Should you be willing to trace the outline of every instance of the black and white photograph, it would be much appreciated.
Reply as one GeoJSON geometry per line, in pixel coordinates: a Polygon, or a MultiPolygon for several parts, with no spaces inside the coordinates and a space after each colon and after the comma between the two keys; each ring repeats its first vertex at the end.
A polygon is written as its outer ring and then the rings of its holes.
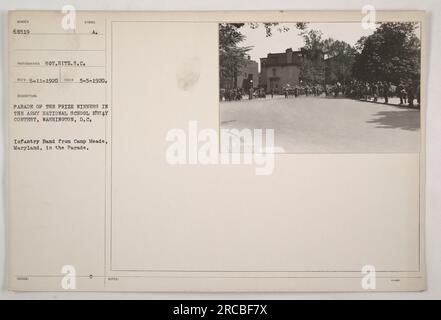
{"type": "Polygon", "coordinates": [[[384,21],[367,25],[361,22],[281,23],[224,23],[219,25],[219,72],[220,130],[273,129],[275,145],[286,153],[411,153],[420,151],[421,59],[420,22],[390,22],[384,21]]]}

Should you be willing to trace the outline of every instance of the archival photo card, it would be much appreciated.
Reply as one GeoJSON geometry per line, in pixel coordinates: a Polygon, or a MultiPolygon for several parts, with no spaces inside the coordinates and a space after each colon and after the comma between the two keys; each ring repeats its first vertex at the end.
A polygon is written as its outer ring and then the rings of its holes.
{"type": "Polygon", "coordinates": [[[13,11],[9,12],[8,197],[9,289],[18,291],[282,292],[297,291],[416,291],[425,290],[424,232],[425,160],[425,79],[426,25],[424,12],[400,11],[362,13],[358,11],[184,12],[145,12],[68,11],[13,11]]]}

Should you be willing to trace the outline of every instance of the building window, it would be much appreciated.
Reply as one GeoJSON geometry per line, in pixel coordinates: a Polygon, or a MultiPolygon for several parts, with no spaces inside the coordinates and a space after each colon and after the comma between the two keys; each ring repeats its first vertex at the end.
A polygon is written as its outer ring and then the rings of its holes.
{"type": "Polygon", "coordinates": [[[273,76],[276,76],[276,68],[273,68],[272,71],[273,76]]]}

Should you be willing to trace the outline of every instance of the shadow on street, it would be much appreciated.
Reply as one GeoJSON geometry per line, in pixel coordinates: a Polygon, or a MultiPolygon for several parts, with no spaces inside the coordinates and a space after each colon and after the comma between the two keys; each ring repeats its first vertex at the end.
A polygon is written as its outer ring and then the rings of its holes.
{"type": "Polygon", "coordinates": [[[369,120],[368,119],[367,123],[377,124],[375,128],[381,128],[394,129],[396,128],[404,130],[415,131],[420,129],[420,123],[419,110],[402,109],[395,111],[380,111],[374,114],[375,119],[369,120]]]}

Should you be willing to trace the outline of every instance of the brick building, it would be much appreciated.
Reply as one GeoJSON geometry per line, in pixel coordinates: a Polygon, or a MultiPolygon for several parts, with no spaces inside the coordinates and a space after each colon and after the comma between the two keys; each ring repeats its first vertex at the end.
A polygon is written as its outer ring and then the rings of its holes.
{"type": "Polygon", "coordinates": [[[270,53],[264,58],[260,58],[261,66],[261,73],[259,86],[265,88],[268,93],[273,89],[276,92],[280,93],[283,87],[287,85],[294,86],[299,85],[300,81],[300,75],[303,56],[301,51],[294,51],[290,48],[282,53],[270,53]]]}

